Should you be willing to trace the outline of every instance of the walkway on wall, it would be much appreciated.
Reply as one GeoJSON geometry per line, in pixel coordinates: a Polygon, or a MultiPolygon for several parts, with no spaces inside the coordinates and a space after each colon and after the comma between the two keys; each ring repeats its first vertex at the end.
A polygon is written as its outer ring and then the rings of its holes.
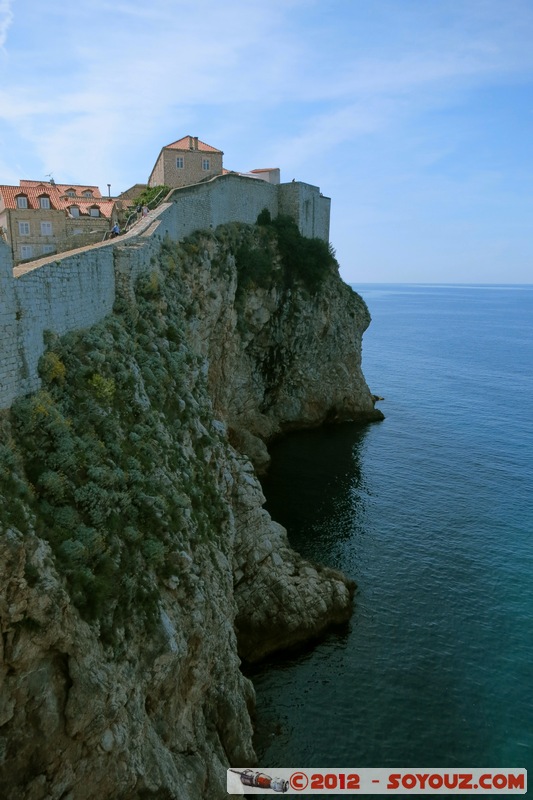
{"type": "Polygon", "coordinates": [[[132,224],[128,231],[114,238],[105,241],[58,253],[39,259],[16,266],[13,270],[13,276],[17,278],[43,266],[59,262],[64,259],[86,252],[90,252],[105,247],[110,247],[132,241],[142,236],[150,236],[157,230],[158,224],[158,219],[165,210],[170,207],[171,203],[161,203],[144,217],[140,217],[136,222],[132,224]]]}

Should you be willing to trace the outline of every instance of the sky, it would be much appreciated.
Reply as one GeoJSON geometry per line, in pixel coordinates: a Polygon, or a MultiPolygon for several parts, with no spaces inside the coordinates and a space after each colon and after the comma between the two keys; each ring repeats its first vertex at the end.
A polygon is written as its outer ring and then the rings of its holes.
{"type": "Polygon", "coordinates": [[[116,195],[136,183],[146,182],[162,146],[190,134],[224,151],[224,167],[240,171],[263,167],[280,167],[282,181],[301,180],[318,186],[332,201],[330,237],[347,282],[484,283],[533,283],[533,0],[267,0],[94,0],[78,3],[50,0],[0,0],[0,183],[17,185],[21,178],[93,184],[116,195]]]}

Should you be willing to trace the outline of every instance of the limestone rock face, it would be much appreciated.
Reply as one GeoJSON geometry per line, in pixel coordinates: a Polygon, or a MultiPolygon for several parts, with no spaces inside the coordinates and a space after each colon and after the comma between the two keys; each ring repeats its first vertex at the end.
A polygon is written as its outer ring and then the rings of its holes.
{"type": "Polygon", "coordinates": [[[167,245],[135,302],[129,297],[113,322],[59,343],[46,363],[48,384],[40,395],[29,399],[0,419],[0,792],[3,800],[130,800],[139,799],[216,800],[224,798],[226,767],[253,765],[252,731],[253,687],[240,671],[240,658],[253,662],[274,651],[311,639],[350,616],[354,584],[340,573],[306,562],[289,547],[286,531],[268,516],[256,471],[268,465],[267,441],[284,431],[335,420],[380,418],[361,372],[361,336],[370,319],[364,303],[331,270],[314,296],[296,283],[281,287],[279,259],[273,251],[271,280],[243,288],[235,253],[242,240],[257,234],[234,227],[180,246],[167,245]],[[89,578],[105,598],[91,613],[91,590],[80,593],[89,578]],[[137,607],[130,597],[146,597],[146,608],[137,607]],[[87,464],[76,478],[78,459],[87,464]]]}
{"type": "Polygon", "coordinates": [[[236,624],[241,656],[249,662],[256,661],[277,650],[316,638],[330,626],[348,619],[351,612],[351,601],[355,585],[342,574],[331,569],[313,565],[303,559],[289,546],[286,529],[274,522],[261,506],[264,501],[259,483],[251,474],[245,472],[250,478],[239,486],[234,501],[238,535],[235,542],[234,555],[235,598],[237,606],[236,624]],[[251,530],[255,531],[252,538],[246,533],[251,530]]]}
{"type": "Polygon", "coordinates": [[[203,250],[195,263],[195,269],[183,272],[184,285],[199,307],[207,309],[207,313],[197,314],[190,328],[195,347],[206,359],[211,397],[217,413],[227,421],[234,443],[249,456],[259,472],[268,464],[268,454],[263,443],[288,430],[317,426],[323,423],[353,420],[370,421],[383,419],[382,413],[374,407],[375,398],[370,392],[361,369],[362,335],[370,323],[370,315],[362,298],[340,279],[335,269],[328,269],[317,293],[311,293],[300,285],[284,285],[280,261],[274,255],[270,281],[262,281],[265,285],[239,290],[240,275],[234,257],[214,238],[203,240],[203,250]]]}
{"type": "Polygon", "coordinates": [[[148,640],[142,631],[113,648],[102,644],[97,629],[81,620],[53,567],[49,549],[33,536],[22,537],[9,530],[0,541],[0,580],[3,587],[1,613],[3,634],[0,651],[0,741],[3,747],[0,775],[1,796],[7,800],[57,798],[116,798],[173,797],[188,800],[225,796],[226,763],[245,764],[252,762],[250,710],[253,706],[253,687],[240,673],[233,624],[234,610],[228,578],[232,578],[229,567],[222,583],[213,578],[213,560],[224,561],[220,553],[196,552],[195,560],[182,556],[189,569],[182,572],[180,585],[163,589],[158,633],[148,640]],[[41,577],[37,585],[31,588],[24,573],[28,562],[39,569],[41,577]]]}

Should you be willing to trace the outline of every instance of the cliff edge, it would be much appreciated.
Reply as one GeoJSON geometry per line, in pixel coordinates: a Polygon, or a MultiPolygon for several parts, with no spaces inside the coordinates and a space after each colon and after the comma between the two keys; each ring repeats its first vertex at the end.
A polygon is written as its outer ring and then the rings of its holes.
{"type": "Polygon", "coordinates": [[[43,389],[19,401],[0,420],[0,794],[7,800],[74,800],[151,798],[224,798],[226,766],[253,764],[252,731],[253,688],[239,670],[241,657],[252,662],[278,649],[312,638],[350,615],[353,586],[341,573],[303,561],[289,546],[285,530],[268,516],[256,472],[268,465],[267,441],[287,430],[345,419],[380,420],[361,372],[361,337],[370,320],[365,304],[338,276],[336,262],[326,246],[295,242],[294,231],[234,224],[195,235],[178,246],[167,240],[134,291],[123,291],[113,315],[88,330],[50,338],[40,365],[43,389]]]}

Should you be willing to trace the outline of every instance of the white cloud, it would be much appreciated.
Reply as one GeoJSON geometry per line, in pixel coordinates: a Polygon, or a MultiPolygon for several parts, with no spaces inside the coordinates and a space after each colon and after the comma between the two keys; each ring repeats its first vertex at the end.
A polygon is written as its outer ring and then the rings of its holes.
{"type": "MultiPolygon", "coordinates": [[[[77,174],[88,164],[108,174],[116,170],[126,148],[140,148],[157,129],[169,129],[169,141],[187,132],[182,126],[195,117],[192,108],[256,102],[263,92],[260,81],[283,86],[284,76],[295,65],[287,37],[282,30],[284,4],[278,1],[268,7],[232,2],[223,5],[198,2],[179,3],[179,14],[174,3],[156,0],[144,9],[123,3],[116,5],[94,0],[89,9],[73,6],[66,14],[60,37],[51,23],[46,54],[28,46],[25,54],[14,58],[11,78],[0,91],[0,120],[8,123],[41,158],[44,172],[77,174]],[[276,58],[272,59],[272,40],[277,42],[276,58]],[[210,5],[208,18],[203,12],[210,5]]],[[[152,163],[140,164],[136,180],[146,178],[152,163]]],[[[47,9],[53,22],[60,7],[52,1],[47,9]]],[[[265,104],[273,103],[280,93],[275,87],[271,98],[265,91],[265,104]]],[[[164,134],[157,147],[166,143],[164,134]]],[[[147,158],[155,160],[156,150],[147,158]]],[[[292,52],[299,52],[296,41],[292,52]]]]}
{"type": "MultiPolygon", "coordinates": [[[[36,18],[20,13],[21,35],[34,34],[33,42],[10,53],[13,70],[0,91],[0,119],[8,122],[40,158],[45,172],[76,174],[87,164],[108,174],[119,173],[126,148],[139,153],[157,139],[148,161],[154,161],[160,145],[191,131],[207,138],[210,128],[228,129],[247,141],[257,140],[263,155],[272,164],[289,162],[296,167],[324,149],[394,125],[404,115],[415,114],[446,101],[457,89],[483,83],[488,77],[531,66],[533,58],[525,46],[532,19],[525,6],[521,18],[506,20],[492,2],[472,2],[467,11],[458,11],[454,24],[442,25],[442,14],[452,19],[454,5],[444,2],[444,12],[421,3],[420,28],[405,24],[401,37],[385,22],[378,22],[379,34],[374,42],[364,38],[365,13],[377,16],[396,5],[376,0],[377,12],[354,13],[352,4],[336,3],[337,9],[346,8],[347,20],[324,16],[337,38],[324,36],[319,21],[324,6],[314,0],[272,0],[268,4],[229,0],[223,4],[209,0],[157,0],[145,4],[92,0],[91,4],[65,7],[62,0],[47,0],[46,9],[39,4],[36,18]],[[261,143],[261,120],[273,119],[271,136],[261,143]],[[288,124],[283,117],[287,108],[298,109],[288,124]],[[210,123],[217,115],[227,120],[210,123]]],[[[0,29],[6,31],[11,17],[10,2],[0,0],[0,19],[7,20],[0,29]]],[[[152,163],[138,164],[138,179],[146,178],[152,163]]],[[[33,9],[33,0],[20,0],[21,8],[33,9]]],[[[229,143],[213,141],[227,150],[229,143]]]]}
{"type": "Polygon", "coordinates": [[[0,48],[4,48],[3,47],[7,38],[7,32],[13,18],[13,13],[11,9],[11,0],[0,0],[0,48]]]}

